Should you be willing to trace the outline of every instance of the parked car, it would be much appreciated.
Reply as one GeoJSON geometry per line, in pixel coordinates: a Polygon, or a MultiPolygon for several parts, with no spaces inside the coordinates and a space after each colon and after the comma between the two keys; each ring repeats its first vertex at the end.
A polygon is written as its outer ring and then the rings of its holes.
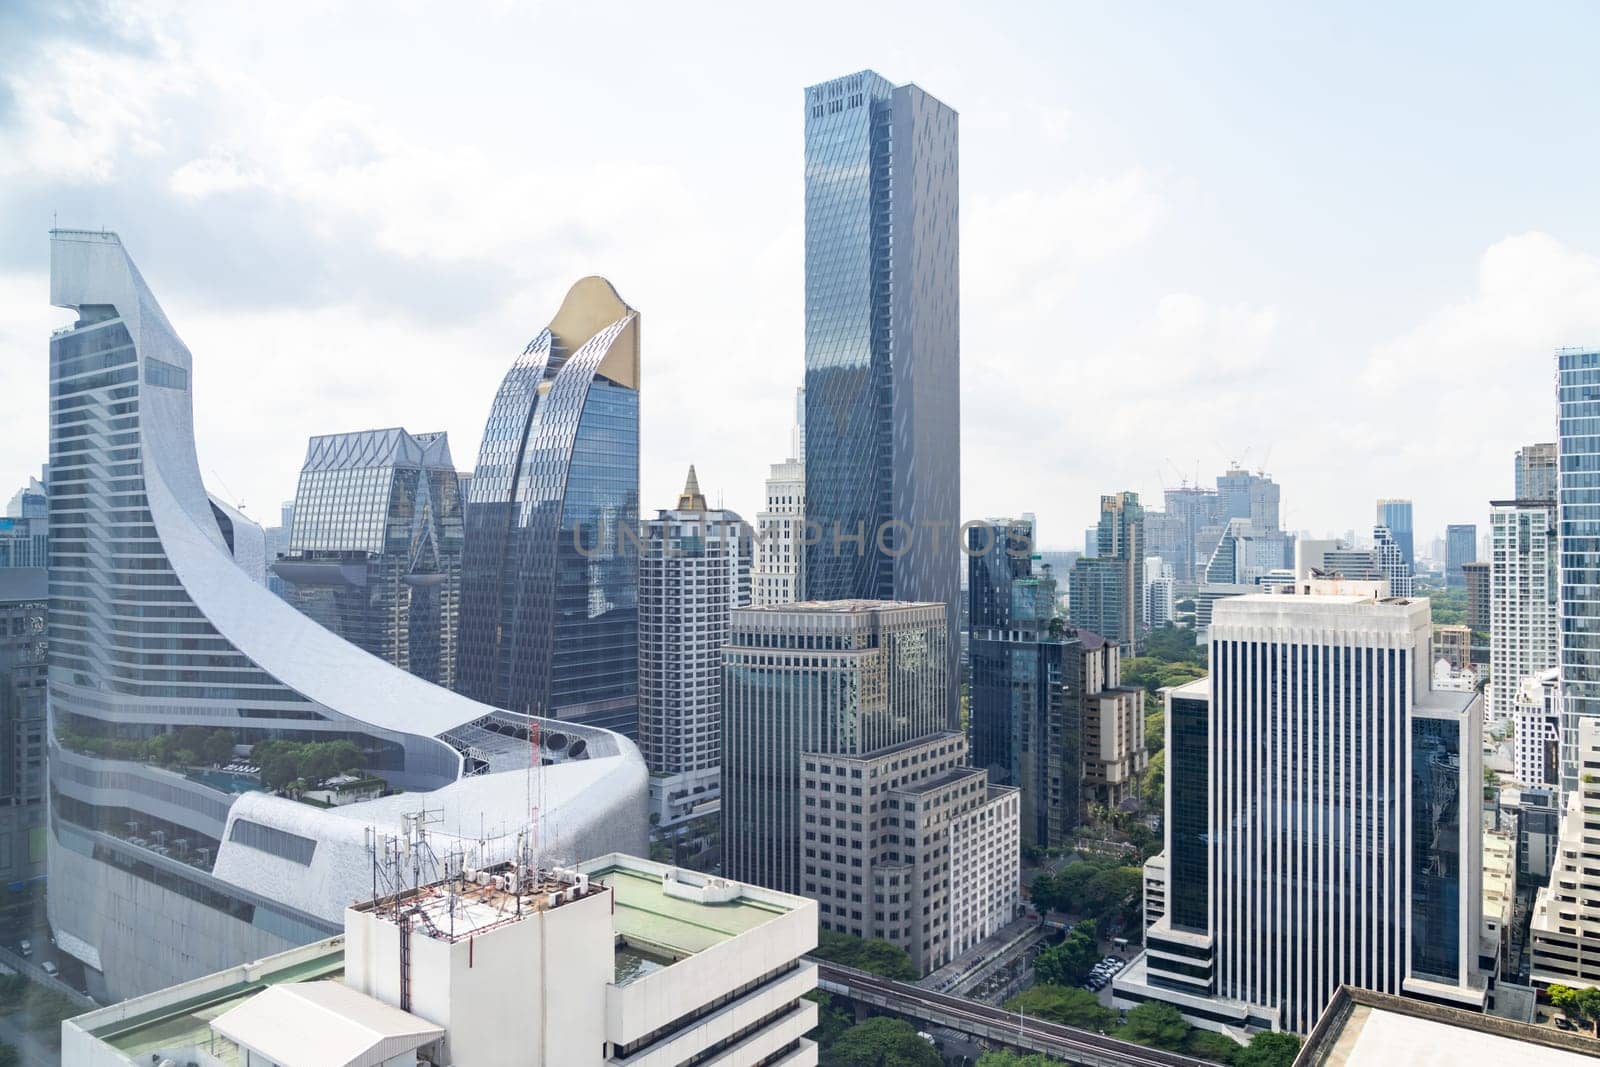
{"type": "Polygon", "coordinates": [[[24,939],[19,942],[19,952],[25,957],[31,956],[32,950],[32,945],[30,940],[24,939]]]}
{"type": "Polygon", "coordinates": [[[42,968],[47,975],[53,978],[59,975],[59,969],[53,961],[46,961],[42,964],[42,968]]]}
{"type": "Polygon", "coordinates": [[[1570,1031],[1575,1029],[1574,1024],[1569,1021],[1565,1016],[1557,1015],[1554,1020],[1557,1027],[1562,1030],[1570,1031]]]}

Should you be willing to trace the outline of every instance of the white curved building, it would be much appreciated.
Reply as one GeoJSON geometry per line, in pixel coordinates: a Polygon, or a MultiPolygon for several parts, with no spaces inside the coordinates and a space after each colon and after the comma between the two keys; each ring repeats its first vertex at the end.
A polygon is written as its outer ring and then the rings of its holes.
{"type": "Polygon", "coordinates": [[[50,759],[49,918],[60,946],[85,963],[94,996],[119,1000],[338,932],[344,906],[370,893],[369,829],[395,834],[405,813],[438,812],[434,848],[464,847],[485,862],[509,855],[533,805],[541,809],[540,845],[565,857],[644,851],[647,769],[632,743],[608,731],[552,722],[544,734],[538,780],[529,775],[528,719],[475,702],[401,671],[321,628],[261,585],[261,531],[236,511],[212,504],[202,483],[192,435],[193,361],[114,233],[52,231],[51,303],[78,311],[78,320],[51,338],[51,456],[62,475],[51,502],[50,759]],[[205,759],[171,759],[173,747],[199,740],[245,747],[265,741],[353,742],[364,770],[405,793],[328,809],[254,791],[246,777],[182,770],[205,759]]]}

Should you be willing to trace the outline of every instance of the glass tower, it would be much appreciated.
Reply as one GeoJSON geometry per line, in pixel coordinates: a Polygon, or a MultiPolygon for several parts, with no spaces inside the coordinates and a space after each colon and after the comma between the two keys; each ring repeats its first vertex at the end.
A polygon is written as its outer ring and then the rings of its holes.
{"type": "Polygon", "coordinates": [[[1415,567],[1412,500],[1395,498],[1397,499],[1380,499],[1377,503],[1375,525],[1386,527],[1399,550],[1406,566],[1414,573],[1415,567]]]}
{"type": "Polygon", "coordinates": [[[1564,797],[1578,788],[1578,722],[1581,717],[1600,715],[1600,374],[1600,350],[1569,348],[1557,352],[1559,413],[1558,534],[1559,559],[1559,665],[1563,705],[1561,789],[1564,797]]]}
{"type": "Polygon", "coordinates": [[[273,563],[273,571],[285,584],[284,597],[311,617],[359,647],[434,683],[453,687],[456,673],[462,539],[461,499],[445,433],[412,434],[393,428],[311,438],[294,502],[287,555],[273,563]]]}
{"type": "Polygon", "coordinates": [[[531,342],[502,381],[488,419],[467,503],[459,683],[462,693],[501,707],[614,729],[632,736],[636,730],[639,449],[639,317],[604,278],[587,277],[573,286],[551,324],[531,342]]]}
{"type": "MultiPolygon", "coordinates": [[[[944,603],[950,631],[948,647],[955,670],[959,585],[959,334],[957,113],[913,84],[897,87],[869,70],[808,87],[805,93],[805,208],[806,516],[814,539],[804,561],[807,597],[814,600],[867,599],[944,603]]],[[[954,723],[956,693],[952,687],[950,715],[954,723]]]]}

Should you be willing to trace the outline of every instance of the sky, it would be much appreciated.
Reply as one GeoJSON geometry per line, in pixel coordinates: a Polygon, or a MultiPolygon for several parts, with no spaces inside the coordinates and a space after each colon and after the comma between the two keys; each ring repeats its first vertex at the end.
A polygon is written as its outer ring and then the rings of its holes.
{"type": "Polygon", "coordinates": [[[47,305],[49,227],[117,230],[192,352],[199,455],[209,486],[269,526],[292,493],[309,435],[388,426],[448,431],[456,466],[469,470],[498,381],[581,275],[603,273],[642,316],[642,510],[671,506],[692,462],[709,497],[750,517],[760,509],[767,466],[787,457],[794,388],[803,380],[803,87],[862,68],[921,86],[960,112],[963,516],[1037,514],[1042,545],[1077,547],[1103,493],[1132,488],[1158,507],[1162,487],[1213,479],[1231,462],[1270,473],[1282,486],[1284,526],[1322,533],[1370,526],[1377,497],[1413,497],[1419,549],[1449,522],[1486,522],[1487,500],[1510,496],[1514,450],[1555,436],[1554,347],[1600,344],[1600,85],[1590,46],[1600,32],[1600,10],[1574,3],[1346,5],[1077,3],[736,5],[723,3],[200,3],[0,0],[0,500],[47,458],[47,335],[72,315],[47,305]]]}

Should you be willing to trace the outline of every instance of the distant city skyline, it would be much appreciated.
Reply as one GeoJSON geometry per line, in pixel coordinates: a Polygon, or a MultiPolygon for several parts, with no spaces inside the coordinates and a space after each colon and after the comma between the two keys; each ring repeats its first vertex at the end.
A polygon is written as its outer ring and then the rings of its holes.
{"type": "MultiPolygon", "coordinates": [[[[971,359],[962,380],[963,518],[1036,511],[1042,544],[1074,548],[1100,494],[1126,488],[1152,503],[1182,476],[1210,478],[1233,458],[1282,484],[1285,529],[1363,530],[1378,495],[1412,495],[1422,543],[1453,522],[1487,523],[1487,500],[1511,495],[1506,454],[1554,436],[1549,351],[1600,340],[1600,222],[1583,179],[1600,148],[1570,135],[1600,108],[1582,51],[1600,16],[1578,8],[1508,20],[1472,10],[1440,20],[1398,12],[1165,12],[1158,21],[1073,5],[1020,6],[1002,19],[939,6],[854,12],[850,35],[805,11],[714,21],[710,7],[633,11],[621,36],[586,11],[500,9],[362,54],[340,43],[371,33],[367,11],[322,12],[314,34],[295,10],[212,7],[147,16],[18,4],[0,15],[0,271],[0,486],[18,487],[45,457],[43,334],[66,319],[43,305],[49,223],[114,228],[138,248],[193,345],[230,356],[198,378],[199,440],[211,488],[265,521],[291,496],[306,438],[353,427],[412,425],[448,430],[463,464],[475,455],[495,383],[571,278],[601,270],[652,316],[650,381],[642,414],[641,507],[669,506],[689,462],[701,464],[709,503],[757,515],[768,463],[786,456],[790,400],[803,375],[802,196],[798,143],[803,86],[872,66],[951,102],[962,122],[962,325],[971,359]],[[619,71],[584,95],[528,93],[521,74],[529,41],[586,41],[604,31],[619,71]],[[432,70],[479,106],[459,108],[412,70],[432,70]],[[1366,70],[1360,92],[1327,98],[1357,54],[1366,70]],[[1402,422],[1386,416],[1400,394],[1430,397],[1402,422]],[[1530,190],[1526,159],[1561,158],[1530,190]],[[1497,130],[1492,154],[1460,130],[1497,130]],[[776,36],[790,44],[780,56],[753,45],[776,36]],[[1308,393],[1329,418],[1304,418],[1308,393]]],[[[581,47],[546,55],[547,84],[596,83],[581,47]]]]}

